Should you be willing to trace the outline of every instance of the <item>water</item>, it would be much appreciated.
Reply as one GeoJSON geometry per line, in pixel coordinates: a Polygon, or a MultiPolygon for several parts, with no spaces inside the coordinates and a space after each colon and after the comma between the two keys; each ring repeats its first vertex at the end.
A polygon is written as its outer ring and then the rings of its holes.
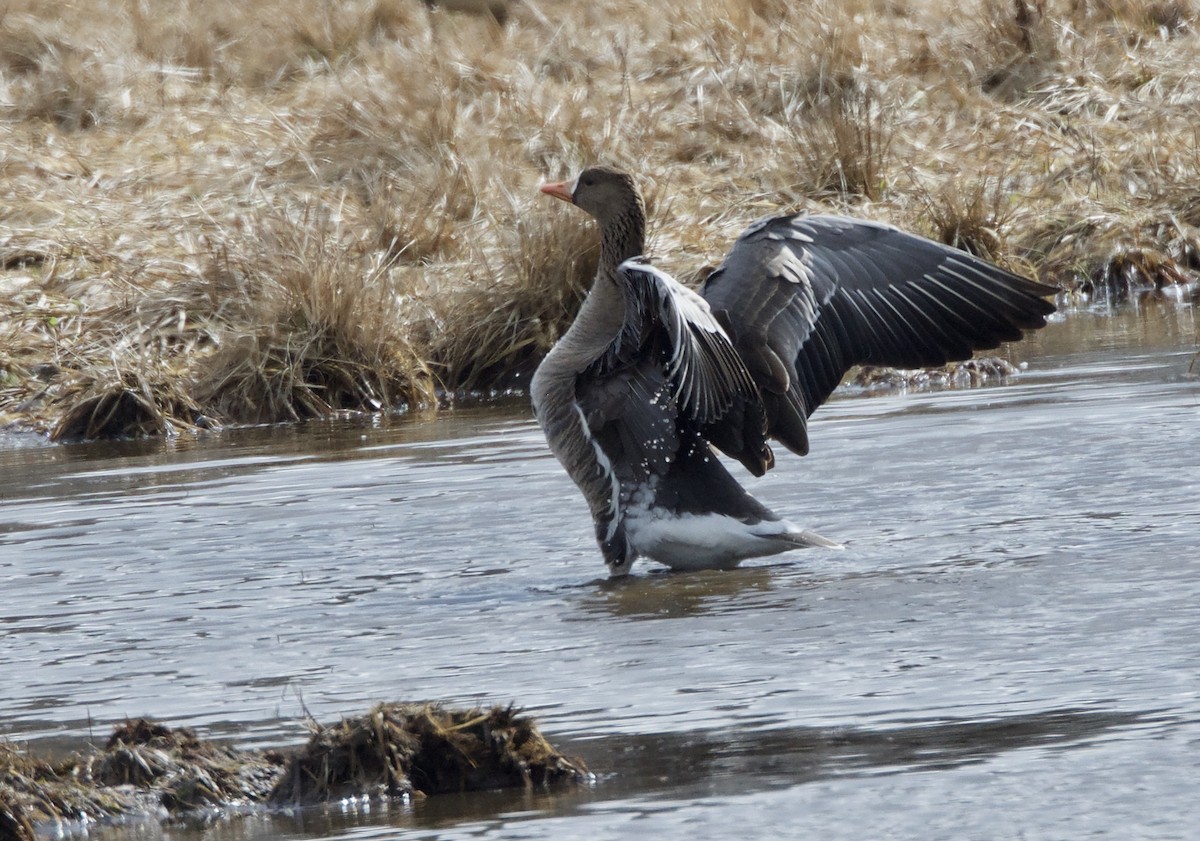
{"type": "Polygon", "coordinates": [[[578,790],[434,797],[409,806],[333,808],[297,816],[261,815],[202,827],[93,829],[102,838],[559,838],[696,837],[943,838],[1192,838],[1200,819],[1200,517],[1200,385],[1186,374],[1198,344],[1196,311],[1171,306],[1071,315],[1016,349],[1031,367],[1005,386],[935,393],[839,397],[814,416],[811,457],[780,456],[778,469],[750,487],[776,510],[847,545],[845,552],[801,551],[731,572],[664,574],[643,562],[630,582],[607,583],[582,499],[549,455],[523,402],[414,417],[231,431],[206,441],[51,446],[11,433],[0,448],[0,735],[48,751],[106,738],[114,721],[143,714],[251,748],[302,742],[306,712],[325,722],[362,713],[375,701],[436,699],[458,704],[519,702],[566,752],[583,756],[599,778],[578,790]]]}

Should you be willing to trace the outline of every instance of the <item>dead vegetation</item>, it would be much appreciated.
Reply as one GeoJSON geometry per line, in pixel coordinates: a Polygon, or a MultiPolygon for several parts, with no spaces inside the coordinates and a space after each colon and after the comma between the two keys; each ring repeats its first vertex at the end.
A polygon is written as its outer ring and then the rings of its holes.
{"type": "Polygon", "coordinates": [[[252,806],[300,807],[346,798],[399,798],[508,787],[546,786],[584,781],[588,773],[582,761],[561,756],[542,736],[532,721],[511,708],[453,709],[427,704],[380,704],[368,713],[327,727],[313,723],[309,744],[292,750],[245,751],[203,740],[187,728],[172,728],[145,719],[129,720],[116,727],[103,748],[53,761],[41,760],[0,741],[0,838],[30,841],[40,832],[126,815],[165,815],[174,822],[209,809],[231,814],[252,806]]]}
{"type": "Polygon", "coordinates": [[[63,438],[170,433],[228,423],[292,420],[344,409],[371,411],[518,386],[570,319],[591,275],[594,239],[584,220],[537,195],[536,185],[599,159],[641,171],[652,200],[654,257],[668,270],[714,262],[748,220],[779,208],[841,212],[892,221],[1056,284],[1082,302],[1197,282],[1200,250],[1200,41],[1195,0],[973,0],[965,6],[943,2],[711,0],[653,8],[634,2],[357,0],[241,3],[110,0],[64,6],[39,0],[7,0],[0,12],[0,420],[32,425],[63,438]]]}
{"type": "Polygon", "coordinates": [[[471,791],[517,786],[547,785],[579,780],[586,772],[579,760],[568,760],[553,749],[527,719],[517,715],[511,707],[484,710],[452,711],[434,705],[379,705],[364,717],[346,720],[332,727],[315,726],[307,746],[288,760],[285,772],[274,788],[271,799],[279,804],[321,802],[369,793],[392,797],[408,795],[471,791]]]}
{"type": "Polygon", "coordinates": [[[414,402],[423,404],[435,400],[433,379],[424,361],[410,345],[405,302],[405,274],[388,271],[391,255],[360,248],[357,244],[315,235],[324,226],[309,222],[302,213],[300,223],[283,217],[257,230],[245,253],[211,253],[202,275],[208,288],[215,345],[193,385],[198,401],[219,417],[257,423],[318,417],[340,409],[375,411],[414,402]]]}

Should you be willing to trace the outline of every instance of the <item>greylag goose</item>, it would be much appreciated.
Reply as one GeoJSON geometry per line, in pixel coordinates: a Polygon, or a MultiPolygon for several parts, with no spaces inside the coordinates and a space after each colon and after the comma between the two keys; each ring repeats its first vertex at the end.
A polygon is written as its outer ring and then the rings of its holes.
{"type": "Polygon", "coordinates": [[[533,409],[552,450],[587,499],[601,551],[611,576],[626,575],[639,555],[677,569],[732,568],[745,559],[813,546],[836,548],[838,544],[779,517],[744,490],[714,453],[714,446],[759,477],[774,465],[769,438],[801,456],[809,451],[807,419],[856,363],[914,368],[961,360],[1042,326],[1055,307],[1043,298],[1055,291],[955,249],[879,223],[832,216],[781,215],[758,220],[745,229],[720,265],[696,293],[643,260],[645,213],[641,196],[630,174],[599,165],[583,170],[573,181],[543,184],[540,191],[581,208],[597,220],[602,245],[597,276],[574,322],[539,365],[530,384],[533,409]]]}

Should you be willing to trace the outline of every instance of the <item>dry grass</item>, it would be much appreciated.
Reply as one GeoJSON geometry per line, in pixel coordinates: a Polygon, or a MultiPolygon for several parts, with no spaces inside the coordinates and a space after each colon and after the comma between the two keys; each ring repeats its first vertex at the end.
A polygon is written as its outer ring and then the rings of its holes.
{"type": "Polygon", "coordinates": [[[373,411],[409,403],[434,401],[434,382],[425,363],[409,344],[403,274],[389,272],[388,252],[364,251],[358,244],[322,236],[331,223],[312,222],[306,208],[296,219],[280,218],[257,230],[247,253],[218,252],[211,254],[202,276],[207,283],[215,348],[197,371],[193,390],[199,402],[221,418],[256,423],[317,417],[341,409],[373,411]]]}
{"type": "Polygon", "coordinates": [[[493,221],[503,233],[504,247],[497,253],[498,265],[490,265],[487,254],[481,254],[480,265],[469,268],[473,291],[470,295],[440,295],[435,291],[426,299],[430,318],[418,340],[429,349],[430,361],[445,382],[464,392],[523,387],[537,364],[575,314],[594,275],[599,254],[597,237],[580,215],[562,214],[558,208],[546,206],[519,213],[520,205],[514,202],[506,222],[493,221]]]}
{"type": "Polygon", "coordinates": [[[1003,262],[1009,253],[1006,243],[1009,228],[1014,220],[1017,210],[1002,178],[986,178],[953,177],[943,182],[935,191],[922,191],[919,195],[926,208],[926,215],[932,228],[933,238],[994,262],[1003,262]]]}
{"type": "Polygon", "coordinates": [[[429,704],[380,704],[364,716],[348,719],[329,727],[314,725],[309,743],[289,760],[284,776],[276,784],[270,799],[277,803],[294,804],[323,802],[367,794],[395,797],[419,792],[426,795],[519,786],[541,786],[581,780],[588,773],[580,760],[563,757],[544,739],[530,720],[517,714],[512,708],[495,707],[490,710],[452,710],[429,704]]]}
{"type": "Polygon", "coordinates": [[[975,0],[968,2],[713,0],[653,7],[627,0],[467,0],[431,6],[421,0],[101,1],[86,4],[5,0],[0,11],[0,420],[56,429],[61,437],[181,431],[226,422],[288,420],[340,409],[369,410],[433,402],[436,395],[517,387],[569,321],[590,276],[592,234],[582,217],[536,194],[536,184],[599,159],[641,171],[650,194],[656,259],[685,276],[714,261],[747,220],[780,207],[848,212],[922,231],[1089,296],[1122,294],[1133,286],[1196,281],[1200,239],[1199,38],[1196,0],[975,0]]]}
{"type": "Polygon", "coordinates": [[[173,728],[145,719],[128,720],[116,727],[104,747],[51,762],[30,755],[5,742],[0,742],[0,838],[27,841],[72,821],[84,826],[111,816],[165,817],[176,822],[199,812],[210,821],[218,810],[236,815],[238,809],[263,805],[304,806],[347,797],[382,798],[507,787],[549,786],[583,781],[589,775],[581,760],[564,757],[547,742],[533,721],[509,707],[450,709],[436,704],[379,704],[370,712],[327,727],[312,722],[312,738],[302,749],[250,751],[206,741],[187,728],[173,728]]]}

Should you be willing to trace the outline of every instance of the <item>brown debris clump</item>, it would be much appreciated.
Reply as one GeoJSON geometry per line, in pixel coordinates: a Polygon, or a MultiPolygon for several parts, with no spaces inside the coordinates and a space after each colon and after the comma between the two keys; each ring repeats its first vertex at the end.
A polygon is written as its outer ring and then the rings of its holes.
{"type": "Polygon", "coordinates": [[[85,820],[100,820],[108,816],[132,813],[143,807],[127,792],[97,785],[88,778],[86,767],[82,767],[77,757],[59,762],[49,762],[29,756],[7,743],[0,743],[0,829],[11,833],[0,832],[0,839],[22,841],[32,841],[38,826],[85,820]]]}
{"type": "Polygon", "coordinates": [[[6,743],[0,743],[0,840],[31,841],[43,827],[120,815],[166,814],[168,820],[178,820],[200,811],[230,813],[252,805],[303,806],[349,797],[404,797],[520,786],[545,786],[586,780],[588,772],[581,760],[564,757],[548,743],[531,720],[510,707],[456,710],[434,704],[381,704],[367,714],[327,727],[314,724],[310,742],[299,750],[239,750],[203,740],[188,728],[173,728],[145,719],[129,720],[116,727],[102,750],[51,762],[36,759],[6,743]]]}
{"type": "Polygon", "coordinates": [[[98,785],[106,787],[129,786],[154,792],[168,813],[179,813],[210,807],[230,806],[263,801],[281,772],[279,755],[238,750],[200,740],[191,729],[169,727],[144,719],[136,719],[119,725],[107,742],[103,753],[89,765],[87,777],[98,785]]]}
{"type": "Polygon", "coordinates": [[[1194,292],[1200,284],[1200,228],[1174,217],[1131,220],[1108,214],[1073,221],[1059,229],[1052,219],[1040,235],[1052,242],[1042,258],[1042,277],[1059,285],[1069,297],[1090,301],[1117,303],[1174,287],[1185,292],[1194,292]]]}
{"type": "Polygon", "coordinates": [[[332,727],[316,727],[307,746],[290,760],[287,770],[271,797],[274,802],[300,803],[327,800],[368,793],[392,796],[470,791],[517,786],[546,785],[579,779],[587,771],[580,761],[568,759],[557,753],[527,718],[520,717],[512,707],[483,710],[450,710],[436,705],[380,704],[366,716],[345,720],[332,727]]]}

